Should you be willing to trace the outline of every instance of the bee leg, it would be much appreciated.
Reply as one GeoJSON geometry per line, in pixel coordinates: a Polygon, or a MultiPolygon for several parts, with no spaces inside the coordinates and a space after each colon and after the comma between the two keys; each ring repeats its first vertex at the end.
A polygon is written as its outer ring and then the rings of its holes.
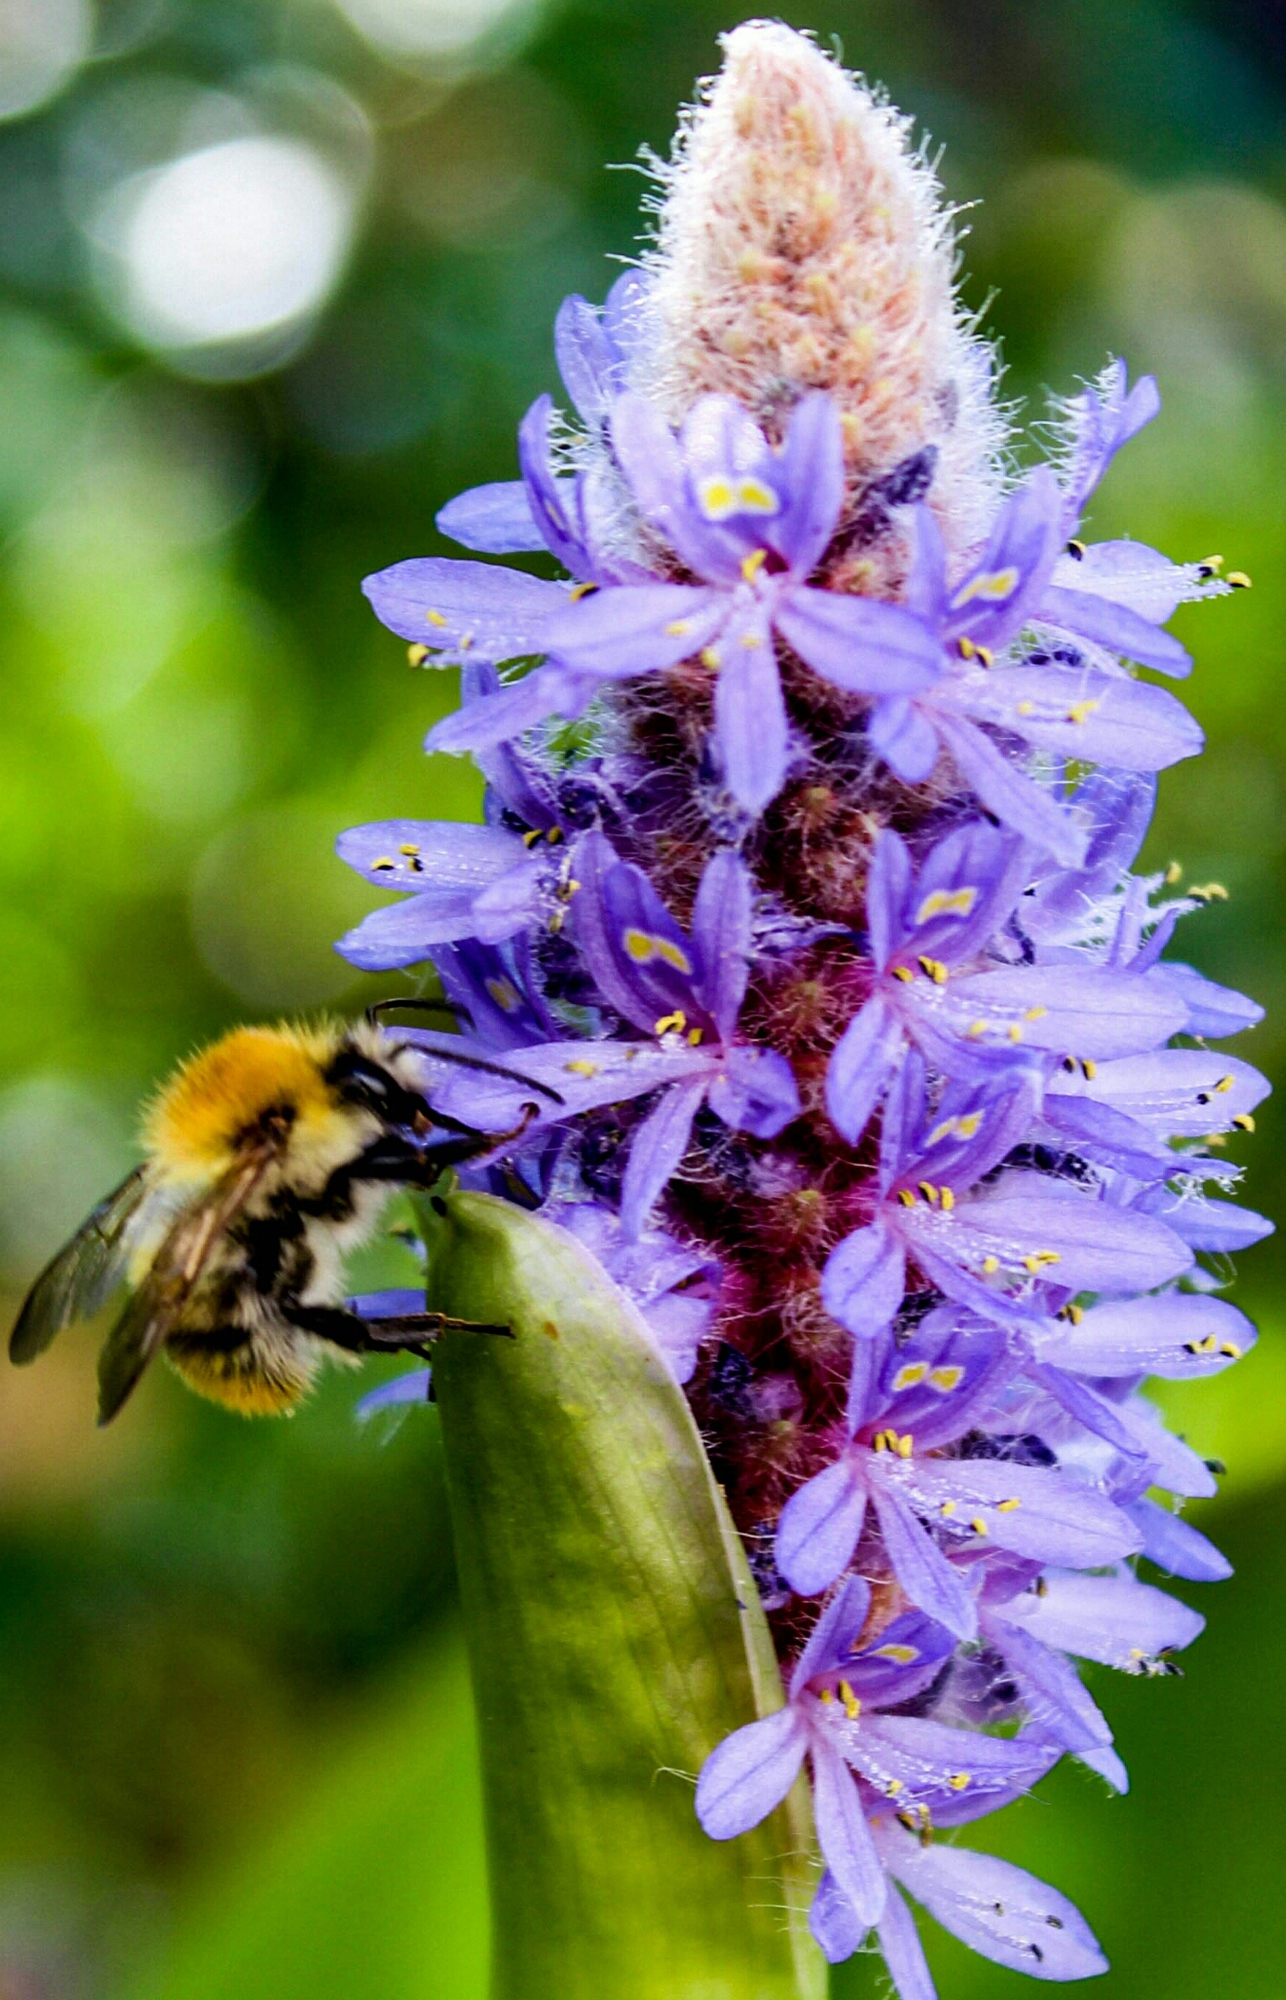
{"type": "Polygon", "coordinates": [[[397,1316],[393,1318],[362,1321],[370,1351],[385,1351],[415,1344],[418,1351],[427,1342],[434,1340],[447,1330],[457,1330],[508,1338],[515,1337],[510,1326],[459,1319],[438,1313],[427,1312],[397,1316]]]}

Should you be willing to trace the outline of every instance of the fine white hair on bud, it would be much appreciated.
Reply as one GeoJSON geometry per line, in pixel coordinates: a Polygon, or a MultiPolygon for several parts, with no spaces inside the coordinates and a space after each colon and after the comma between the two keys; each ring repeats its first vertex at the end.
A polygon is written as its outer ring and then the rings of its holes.
{"type": "Polygon", "coordinates": [[[646,260],[652,280],[645,336],[634,350],[633,382],[678,421],[697,396],[713,392],[735,395],[771,433],[805,391],[826,389],[841,410],[847,473],[846,515],[857,528],[830,579],[833,587],[880,595],[896,594],[905,564],[904,538],[887,527],[886,506],[927,496],[953,556],[977,545],[997,504],[1003,419],[995,400],[992,354],[954,294],[957,253],[952,219],[931,166],[911,140],[910,121],[801,34],[779,23],[751,20],[723,37],[724,63],[681,124],[671,163],[661,166],[655,246],[646,260]]]}

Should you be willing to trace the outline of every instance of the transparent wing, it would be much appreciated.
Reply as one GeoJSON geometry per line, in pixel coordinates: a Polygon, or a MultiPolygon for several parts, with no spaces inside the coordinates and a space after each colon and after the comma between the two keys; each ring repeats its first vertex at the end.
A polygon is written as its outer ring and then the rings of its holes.
{"type": "Polygon", "coordinates": [[[58,1252],[32,1286],[9,1338],[10,1360],[21,1365],[32,1362],[66,1326],[94,1317],[121,1279],[129,1245],[129,1228],[146,1196],[145,1169],[141,1164],[96,1207],[76,1235],[58,1252]]]}
{"type": "Polygon", "coordinates": [[[107,1424],[119,1411],[170,1332],[178,1326],[211,1253],[250,1198],[266,1171],[284,1148],[287,1135],[283,1130],[258,1141],[207,1194],[183,1210],[163,1241],[145,1279],[129,1299],[107,1338],[99,1355],[99,1426],[107,1424]]]}

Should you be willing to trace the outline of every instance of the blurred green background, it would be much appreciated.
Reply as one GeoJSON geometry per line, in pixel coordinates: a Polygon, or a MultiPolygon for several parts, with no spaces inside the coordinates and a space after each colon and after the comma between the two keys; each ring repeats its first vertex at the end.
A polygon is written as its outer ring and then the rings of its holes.
{"type": "MultiPolygon", "coordinates": [[[[329,946],[369,900],[329,853],[335,832],[365,816],[473,812],[470,774],[417,746],[452,692],[373,622],[357,590],[364,572],[442,544],[432,515],[462,485],[512,475],[515,419],[553,379],[551,316],[569,289],[599,297],[639,239],[639,177],[605,169],[668,146],[676,112],[737,12],[699,0],[7,0],[0,13],[0,1263],[8,1303],[131,1157],[135,1104],[181,1053],[235,1020],[369,998],[329,946]]],[[[246,1425],[196,1402],[157,1369],[115,1429],[94,1432],[91,1342],[70,1337],[33,1373],[0,1378],[0,2000],[481,2000],[486,1924],[473,1744],[433,1415],[380,1438],[352,1423],[353,1383],[333,1382],[293,1423],[246,1425]]],[[[1199,663],[1190,698],[1211,739],[1207,758],[1166,775],[1151,856],[1231,892],[1184,927],[1184,955],[1270,1004],[1271,1020],[1238,1048],[1273,1072],[1285,1053],[1286,778],[1281,697],[1286,411],[1286,5],[1260,0],[827,0],[786,13],[878,79],[939,143],[950,197],[965,207],[967,292],[1003,345],[1007,391],[1031,416],[1115,351],[1160,375],[1167,412],[1115,469],[1092,525],[1251,572],[1254,592],[1180,614],[1199,663]]],[[[1184,1593],[1214,1617],[1182,1680],[1101,1688],[1136,1783],[1122,1802],[1074,1766],[978,1837],[1051,1877],[1081,1902],[1114,1959],[1104,1999],[1177,2000],[1226,1988],[1286,1995],[1280,1664],[1286,1644],[1286,1331],[1272,1243],[1250,1256],[1236,1295],[1265,1325],[1261,1349],[1233,1374],[1170,1398],[1177,1423],[1229,1467],[1221,1499],[1192,1511],[1238,1563],[1233,1583],[1184,1593]]],[[[944,1998],[1007,1994],[1021,1983],[933,1934],[944,1998]]],[[[1272,1213],[1281,1177],[1272,1104],[1251,1143],[1250,1200],[1272,1213]]],[[[878,1989],[869,1959],[836,1977],[837,1995],[878,1989]]]]}

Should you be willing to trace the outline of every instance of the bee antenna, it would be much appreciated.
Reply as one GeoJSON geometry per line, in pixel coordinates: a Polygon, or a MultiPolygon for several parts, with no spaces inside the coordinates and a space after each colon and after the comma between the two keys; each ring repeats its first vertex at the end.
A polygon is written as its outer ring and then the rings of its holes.
{"type": "Polygon", "coordinates": [[[369,1025],[379,1028],[381,1014],[396,1010],[405,1010],[448,1013],[457,1018],[461,1018],[471,1027],[475,1025],[473,1017],[468,1008],[461,1003],[445,999],[402,997],[383,1000],[372,1004],[366,1009],[366,1019],[369,1025]]]}
{"type": "Polygon", "coordinates": [[[566,1101],[558,1092],[531,1076],[477,1057],[449,1051],[436,1047],[426,1052],[434,1058],[508,1080],[541,1093],[560,1106],[566,1101]]]}

